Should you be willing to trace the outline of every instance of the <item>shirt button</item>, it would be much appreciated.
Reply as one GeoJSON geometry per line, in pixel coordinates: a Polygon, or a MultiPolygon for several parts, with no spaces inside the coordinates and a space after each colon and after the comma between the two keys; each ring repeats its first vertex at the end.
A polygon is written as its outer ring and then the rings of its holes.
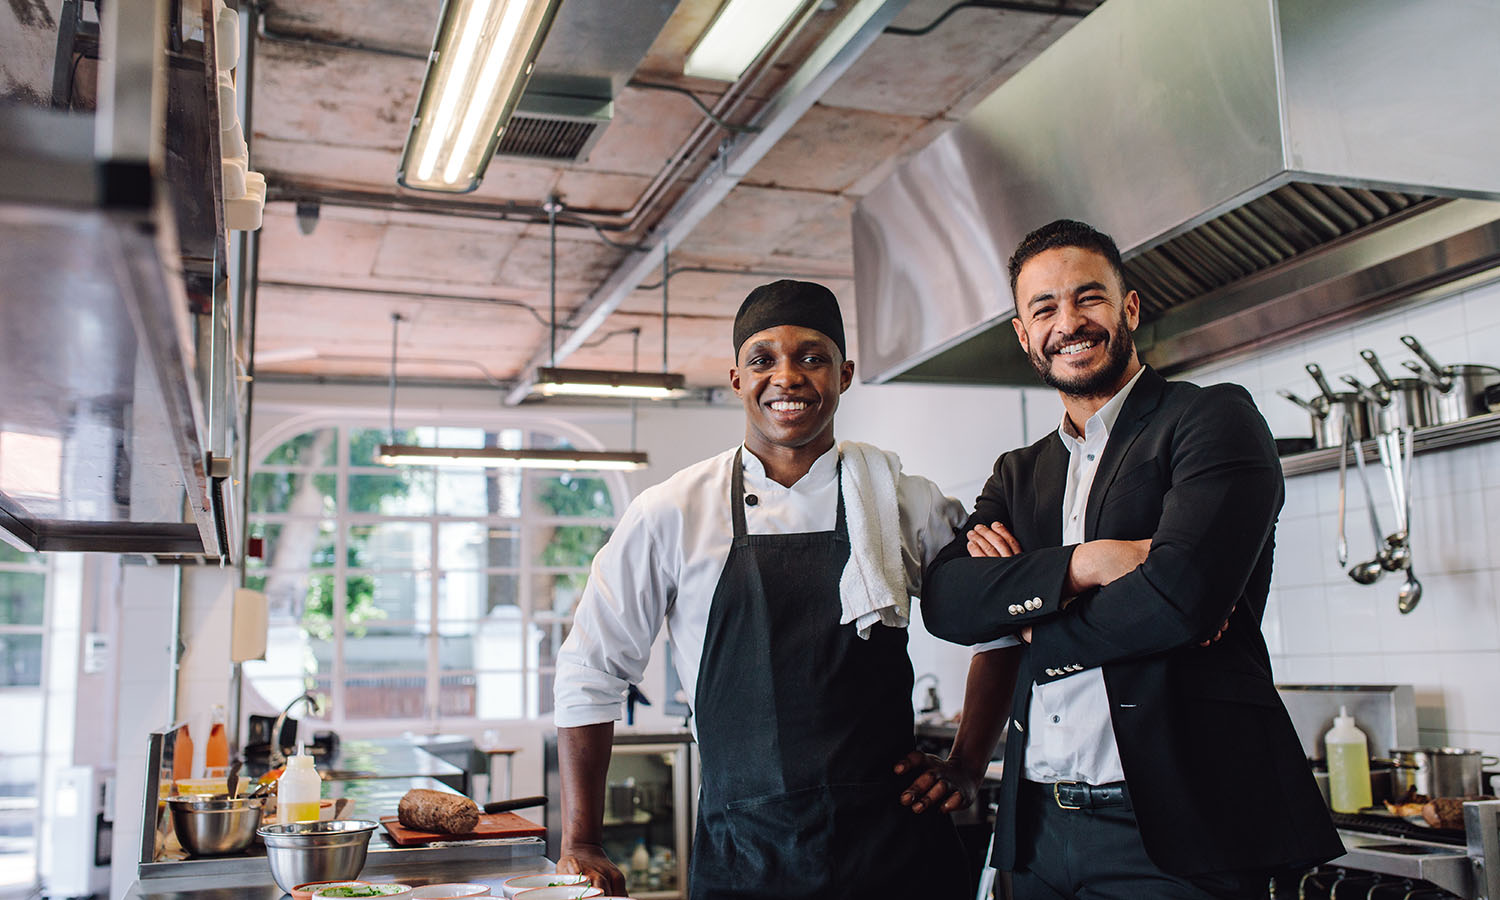
{"type": "Polygon", "coordinates": [[[1095,461],[1095,454],[1091,453],[1086,455],[1087,461],[1095,461]]]}
{"type": "Polygon", "coordinates": [[[1060,716],[1056,715],[1051,716],[1051,721],[1055,724],[1060,723],[1060,716]]]}
{"type": "Polygon", "coordinates": [[[744,501],[747,506],[756,506],[758,503],[758,497],[752,493],[744,496],[744,501]]]}

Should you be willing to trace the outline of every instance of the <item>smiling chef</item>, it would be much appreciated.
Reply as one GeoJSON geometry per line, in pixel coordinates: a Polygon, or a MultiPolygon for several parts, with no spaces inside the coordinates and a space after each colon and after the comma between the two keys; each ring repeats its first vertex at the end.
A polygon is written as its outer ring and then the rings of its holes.
{"type": "Polygon", "coordinates": [[[921,764],[905,758],[913,750],[912,669],[906,650],[909,606],[923,567],[951,538],[965,510],[926,479],[901,474],[899,459],[870,445],[834,440],[834,413],[853,376],[837,299],[822,285],[785,280],[755,288],[741,306],[732,330],[736,357],[729,381],[746,409],[745,443],[683,470],[638,496],[596,558],[570,634],[559,655],[555,696],[564,812],[558,871],[583,873],[609,893],[623,893],[623,877],[601,847],[603,801],[613,733],[628,686],[640,680],[663,622],[692,711],[703,766],[690,880],[691,898],[961,897],[971,891],[960,844],[946,813],[972,799],[972,792],[956,791],[938,812],[916,815],[898,799],[921,764]]]}

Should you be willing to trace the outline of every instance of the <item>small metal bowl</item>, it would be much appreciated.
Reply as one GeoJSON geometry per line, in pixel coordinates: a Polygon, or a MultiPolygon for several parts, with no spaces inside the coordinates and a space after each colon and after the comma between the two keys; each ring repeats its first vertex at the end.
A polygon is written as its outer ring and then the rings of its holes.
{"type": "Polygon", "coordinates": [[[273,879],[282,890],[289,893],[295,886],[312,882],[355,880],[364,865],[371,835],[378,826],[377,822],[362,820],[335,820],[331,821],[301,822],[262,826],[255,833],[261,837],[265,845],[273,879]]]}
{"type": "Polygon", "coordinates": [[[167,799],[175,832],[182,847],[193,856],[214,856],[241,853],[251,845],[260,821],[263,798],[216,798],[212,795],[176,795],[167,799]]]}

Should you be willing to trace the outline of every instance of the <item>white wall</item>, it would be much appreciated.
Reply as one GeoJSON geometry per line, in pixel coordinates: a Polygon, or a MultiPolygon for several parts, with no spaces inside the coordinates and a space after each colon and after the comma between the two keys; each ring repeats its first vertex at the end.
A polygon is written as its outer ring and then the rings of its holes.
{"type": "MultiPolygon", "coordinates": [[[[1397,611],[1398,572],[1368,587],[1351,581],[1336,561],[1337,471],[1287,478],[1287,500],[1279,521],[1272,593],[1263,625],[1279,683],[1409,683],[1416,687],[1421,740],[1500,751],[1500,517],[1500,443],[1492,442],[1420,455],[1415,459],[1412,525],[1413,562],[1425,588],[1421,604],[1407,616],[1397,611]]],[[[1277,437],[1310,435],[1308,415],[1275,393],[1286,388],[1305,397],[1317,391],[1302,366],[1317,361],[1333,381],[1347,373],[1367,383],[1373,376],[1357,354],[1363,348],[1373,349],[1393,376],[1411,355],[1397,338],[1413,333],[1442,363],[1500,363],[1500,281],[1404,311],[1377,317],[1252,359],[1215,366],[1187,377],[1200,383],[1235,381],[1249,388],[1277,437]]],[[[1371,558],[1374,550],[1363,493],[1352,463],[1348,475],[1347,532],[1351,562],[1371,558]]],[[[1390,532],[1393,515],[1382,471],[1370,470],[1382,528],[1390,532]]]]}

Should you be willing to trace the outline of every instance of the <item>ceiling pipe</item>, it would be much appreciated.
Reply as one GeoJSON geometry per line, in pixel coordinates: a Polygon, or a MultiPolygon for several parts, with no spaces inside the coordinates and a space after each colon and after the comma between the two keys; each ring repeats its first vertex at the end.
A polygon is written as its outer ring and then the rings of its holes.
{"type": "MultiPolygon", "coordinates": [[[[699,176],[660,221],[638,251],[632,252],[597,290],[580,305],[569,319],[572,331],[555,350],[559,361],[578,349],[611,316],[645,278],[664,264],[666,245],[680,247],[699,223],[707,216],[874,41],[905,6],[908,0],[859,0],[750,122],[760,131],[738,135],[728,141],[718,163],[699,176]]],[[[505,398],[508,405],[518,404],[529,395],[537,368],[547,363],[550,348],[541,346],[520,372],[519,383],[505,398]]]]}

